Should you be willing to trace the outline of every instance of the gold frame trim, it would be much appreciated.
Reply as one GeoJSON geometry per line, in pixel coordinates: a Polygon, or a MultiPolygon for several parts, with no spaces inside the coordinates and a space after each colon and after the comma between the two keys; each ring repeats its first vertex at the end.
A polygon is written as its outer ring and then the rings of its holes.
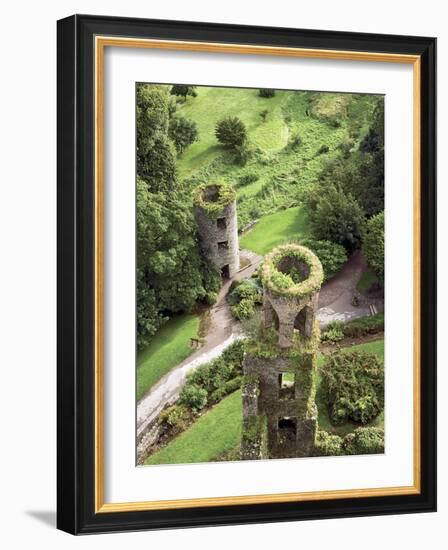
{"type": "Polygon", "coordinates": [[[310,501],[368,497],[421,494],[421,476],[420,371],[421,367],[420,334],[420,281],[421,259],[420,227],[421,215],[421,135],[420,131],[421,115],[421,56],[410,55],[283,47],[279,47],[187,41],[124,38],[103,36],[96,36],[94,45],[95,61],[95,287],[95,344],[94,348],[95,392],[95,464],[94,468],[95,482],[94,513],[120,512],[269,503],[310,501]],[[413,192],[414,206],[413,217],[414,263],[413,267],[414,329],[414,377],[413,405],[414,443],[414,473],[413,485],[409,486],[272,494],[155,501],[104,503],[104,305],[104,52],[106,47],[145,48],[216,53],[227,53],[359,61],[413,64],[413,192]]]}

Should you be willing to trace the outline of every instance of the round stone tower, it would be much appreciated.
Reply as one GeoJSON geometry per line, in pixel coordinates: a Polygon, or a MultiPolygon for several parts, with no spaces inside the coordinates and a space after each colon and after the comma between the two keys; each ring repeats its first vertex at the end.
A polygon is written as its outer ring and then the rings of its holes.
{"type": "Polygon", "coordinates": [[[313,455],[317,425],[317,410],[315,402],[315,379],[314,375],[319,339],[319,328],[316,313],[319,292],[323,278],[322,266],[318,258],[308,249],[297,244],[288,244],[277,248],[265,257],[259,271],[263,287],[263,321],[258,336],[247,341],[243,369],[244,374],[242,391],[243,413],[243,429],[241,447],[241,459],[246,460],[269,458],[304,457],[313,455]]]}
{"type": "Polygon", "coordinates": [[[223,278],[231,278],[239,269],[239,249],[236,204],[236,194],[233,187],[223,182],[215,182],[201,185],[196,188],[193,195],[194,213],[198,228],[201,249],[204,254],[221,272],[223,278]]]}
{"type": "Polygon", "coordinates": [[[321,263],[315,254],[308,249],[297,244],[288,244],[274,249],[264,260],[260,270],[264,291],[263,306],[265,326],[269,328],[273,326],[278,330],[278,345],[282,348],[290,348],[293,344],[294,330],[298,330],[304,338],[309,339],[312,335],[317,307],[319,292],[323,279],[323,271],[321,263]]]}

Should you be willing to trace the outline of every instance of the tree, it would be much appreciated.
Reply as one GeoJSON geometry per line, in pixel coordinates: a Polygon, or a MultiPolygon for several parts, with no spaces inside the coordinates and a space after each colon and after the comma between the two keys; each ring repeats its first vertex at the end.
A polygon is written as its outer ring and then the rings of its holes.
{"type": "Polygon", "coordinates": [[[308,209],[308,214],[311,226],[313,237],[318,240],[328,240],[341,245],[349,252],[359,247],[361,243],[361,238],[363,227],[365,222],[364,213],[356,199],[350,194],[345,194],[342,190],[332,186],[325,188],[318,186],[318,192],[311,196],[307,203],[308,209]]]}
{"type": "Polygon", "coordinates": [[[177,184],[176,175],[176,155],[173,145],[168,137],[170,97],[166,86],[152,85],[145,85],[137,86],[137,175],[146,181],[149,190],[153,192],[164,191],[172,191],[177,184]]]}
{"type": "Polygon", "coordinates": [[[191,211],[191,206],[181,193],[153,193],[149,191],[146,182],[139,178],[137,184],[137,310],[138,342],[140,346],[147,342],[167,317],[174,313],[188,310],[195,304],[196,300],[204,297],[206,293],[201,272],[201,262],[196,241],[195,226],[191,211]]]}
{"type": "Polygon", "coordinates": [[[198,140],[199,135],[197,130],[197,126],[195,122],[184,117],[175,117],[170,120],[169,127],[169,136],[174,143],[178,153],[182,154],[189,145],[198,140]]]}
{"type": "Polygon", "coordinates": [[[273,89],[259,89],[259,96],[262,97],[266,98],[270,98],[275,96],[275,90],[273,89]]]}
{"type": "Polygon", "coordinates": [[[327,281],[336,274],[347,260],[347,254],[343,246],[327,240],[325,241],[317,241],[312,239],[308,239],[301,242],[301,244],[305,246],[314,252],[321,262],[324,273],[324,281],[327,281]]]}
{"type": "Polygon", "coordinates": [[[384,211],[383,211],[369,219],[366,224],[362,248],[363,253],[365,256],[370,267],[374,270],[380,281],[382,284],[384,281],[384,211]]]}
{"type": "Polygon", "coordinates": [[[196,86],[180,85],[173,85],[171,89],[171,94],[183,97],[185,100],[187,96],[197,97],[196,86]]]}
{"type": "Polygon", "coordinates": [[[215,131],[215,135],[219,142],[235,150],[245,145],[247,138],[247,132],[244,124],[238,117],[229,117],[219,121],[216,126],[215,131]]]}

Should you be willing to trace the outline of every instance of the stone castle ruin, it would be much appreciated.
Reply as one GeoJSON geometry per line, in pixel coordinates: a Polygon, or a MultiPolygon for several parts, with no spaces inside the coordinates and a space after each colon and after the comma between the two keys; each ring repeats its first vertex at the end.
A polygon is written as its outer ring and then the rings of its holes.
{"type": "Polygon", "coordinates": [[[209,259],[221,272],[223,278],[231,278],[239,269],[239,248],[235,189],[231,186],[222,182],[199,185],[193,193],[194,215],[197,223],[200,240],[200,246],[205,257],[209,259]]]}
{"type": "Polygon", "coordinates": [[[318,258],[308,249],[297,244],[288,244],[277,248],[265,257],[260,268],[260,276],[263,286],[263,320],[259,335],[248,343],[244,364],[243,399],[243,434],[241,446],[241,459],[252,459],[300,457],[312,455],[317,425],[317,410],[314,397],[315,391],[314,376],[319,338],[319,327],[316,315],[319,291],[323,280],[322,266],[318,258]]]}

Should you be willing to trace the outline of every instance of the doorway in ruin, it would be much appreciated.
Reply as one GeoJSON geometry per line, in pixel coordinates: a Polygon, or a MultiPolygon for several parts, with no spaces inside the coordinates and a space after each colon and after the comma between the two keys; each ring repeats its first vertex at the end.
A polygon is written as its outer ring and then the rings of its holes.
{"type": "Polygon", "coordinates": [[[224,280],[229,279],[230,277],[230,271],[229,264],[225,264],[221,269],[221,275],[224,280]]]}
{"type": "Polygon", "coordinates": [[[304,337],[305,335],[305,331],[307,315],[307,308],[305,307],[298,313],[294,321],[294,329],[299,331],[304,337]]]}
{"type": "Polygon", "coordinates": [[[278,438],[279,444],[285,444],[289,445],[296,442],[297,432],[297,419],[293,417],[280,417],[278,423],[278,438]]]}

